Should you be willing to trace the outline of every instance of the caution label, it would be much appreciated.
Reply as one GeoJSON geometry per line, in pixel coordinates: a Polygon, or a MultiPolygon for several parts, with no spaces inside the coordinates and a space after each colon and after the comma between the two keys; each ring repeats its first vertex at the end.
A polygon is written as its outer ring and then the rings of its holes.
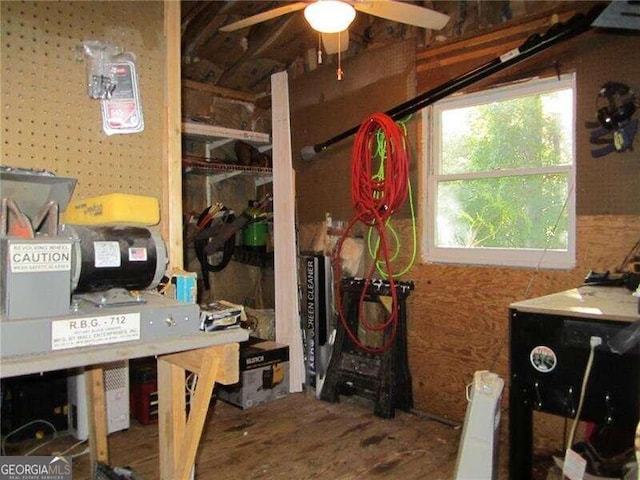
{"type": "Polygon", "coordinates": [[[33,272],[71,271],[71,243],[11,243],[9,250],[9,262],[12,273],[33,272]]]}
{"type": "Polygon", "coordinates": [[[87,346],[100,345],[140,339],[140,312],[128,314],[123,314],[52,321],[51,350],[60,350],[87,346]]]}

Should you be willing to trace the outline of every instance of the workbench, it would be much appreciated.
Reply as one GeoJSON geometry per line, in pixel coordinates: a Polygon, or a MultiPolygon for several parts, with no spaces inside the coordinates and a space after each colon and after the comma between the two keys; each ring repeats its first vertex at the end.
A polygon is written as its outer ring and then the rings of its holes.
{"type": "Polygon", "coordinates": [[[640,345],[635,345],[623,354],[613,352],[608,342],[623,329],[640,319],[638,312],[638,299],[628,290],[622,287],[584,286],[554,294],[510,304],[510,366],[511,378],[509,402],[509,475],[512,480],[529,480],[532,474],[533,410],[554,414],[567,418],[576,418],[582,383],[590,351],[590,339],[597,336],[603,343],[595,347],[593,365],[591,369],[580,419],[604,426],[634,431],[640,418],[640,345]]]}
{"type": "Polygon", "coordinates": [[[248,331],[241,329],[231,329],[214,332],[196,332],[192,334],[147,341],[135,341],[99,346],[86,347],[11,357],[1,357],[0,362],[0,378],[4,378],[78,367],[85,367],[88,410],[89,414],[89,444],[92,467],[98,462],[109,463],[104,378],[102,365],[112,362],[153,356],[157,357],[159,413],[158,417],[160,472],[160,480],[187,480],[190,476],[215,382],[230,385],[239,380],[239,343],[248,339],[248,331]],[[188,419],[186,414],[185,371],[193,372],[198,375],[197,385],[192,394],[188,419]]]}

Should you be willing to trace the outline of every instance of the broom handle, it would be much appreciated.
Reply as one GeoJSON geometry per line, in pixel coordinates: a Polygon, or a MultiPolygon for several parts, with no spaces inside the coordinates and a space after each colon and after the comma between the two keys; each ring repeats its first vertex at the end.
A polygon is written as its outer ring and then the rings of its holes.
{"type": "MultiPolygon", "coordinates": [[[[533,34],[518,47],[474,69],[421,94],[385,112],[388,116],[397,121],[442,99],[472,84],[541,52],[561,42],[574,37],[590,29],[592,23],[603,10],[604,5],[598,4],[585,14],[580,13],[575,15],[565,23],[558,23],[549,28],[544,34],[533,34]]],[[[350,137],[358,131],[361,125],[357,125],[321,143],[310,146],[302,147],[301,156],[303,160],[309,160],[332,145],[350,137]]]]}

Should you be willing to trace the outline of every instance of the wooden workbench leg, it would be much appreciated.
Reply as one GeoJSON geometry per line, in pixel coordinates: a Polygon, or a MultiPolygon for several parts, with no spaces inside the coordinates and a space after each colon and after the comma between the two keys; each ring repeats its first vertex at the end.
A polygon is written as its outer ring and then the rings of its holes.
{"type": "Polygon", "coordinates": [[[166,355],[158,358],[158,384],[160,460],[160,480],[188,480],[192,471],[215,382],[229,385],[237,382],[239,378],[239,344],[233,343],[166,355]],[[197,373],[198,377],[196,385],[191,394],[188,420],[186,419],[185,384],[185,371],[197,373]]]}
{"type": "Polygon", "coordinates": [[[213,389],[220,364],[220,356],[207,355],[203,357],[202,366],[197,382],[196,387],[192,394],[190,405],[190,410],[186,428],[185,437],[180,449],[180,455],[181,461],[178,465],[177,474],[175,478],[178,480],[188,480],[194,463],[210,401],[212,396],[213,389]]]}
{"type": "Polygon", "coordinates": [[[90,459],[92,471],[95,469],[97,462],[109,463],[109,456],[107,434],[107,420],[104,381],[104,372],[102,366],[93,366],[85,369],[85,383],[87,402],[88,422],[90,459]]]}
{"type": "Polygon", "coordinates": [[[186,423],[185,376],[185,369],[158,358],[157,365],[158,376],[157,380],[158,386],[159,442],[160,480],[178,480],[175,474],[177,465],[181,464],[180,453],[180,446],[183,441],[186,423]]]}

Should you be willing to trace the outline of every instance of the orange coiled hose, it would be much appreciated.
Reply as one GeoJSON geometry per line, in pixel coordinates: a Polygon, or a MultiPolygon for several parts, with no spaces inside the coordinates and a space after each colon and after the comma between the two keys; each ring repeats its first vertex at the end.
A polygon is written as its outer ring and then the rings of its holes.
{"type": "Polygon", "coordinates": [[[385,113],[375,113],[362,123],[355,137],[351,158],[351,191],[354,216],[337,242],[333,260],[334,274],[336,281],[336,299],[339,318],[352,342],[361,349],[370,353],[381,353],[391,348],[396,337],[398,317],[397,297],[386,232],[386,222],[405,202],[408,194],[409,172],[408,142],[404,131],[385,113]],[[347,238],[350,231],[358,221],[376,230],[380,240],[376,255],[366,275],[358,307],[358,315],[360,323],[367,331],[383,331],[390,327],[391,333],[387,341],[381,347],[372,347],[359,340],[357,332],[353,332],[344,316],[340,287],[341,281],[341,269],[340,254],[343,242],[347,238]],[[364,318],[364,304],[368,286],[373,280],[376,264],[383,260],[388,275],[392,305],[388,318],[380,324],[373,325],[364,318]],[[378,158],[374,169],[377,153],[376,145],[379,133],[383,136],[386,147],[386,158],[378,158]],[[380,162],[382,162],[384,175],[378,175],[380,162]]]}

